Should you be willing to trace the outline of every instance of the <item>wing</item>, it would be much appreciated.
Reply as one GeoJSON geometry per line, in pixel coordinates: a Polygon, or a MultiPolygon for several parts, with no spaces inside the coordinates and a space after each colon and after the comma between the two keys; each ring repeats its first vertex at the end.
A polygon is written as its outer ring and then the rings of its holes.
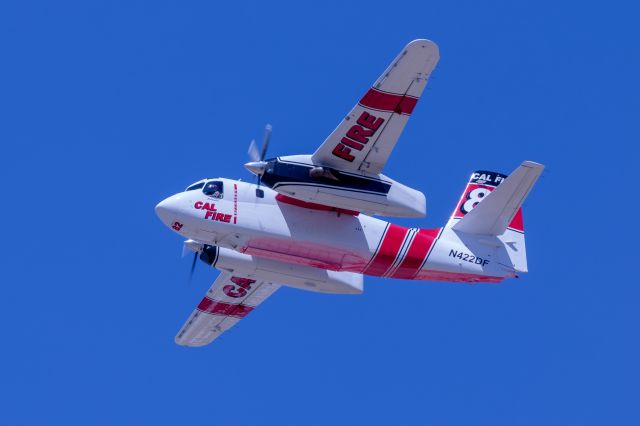
{"type": "Polygon", "coordinates": [[[427,83],[429,77],[439,58],[438,46],[429,40],[419,39],[408,44],[334,131],[323,143],[313,155],[312,159],[314,163],[346,171],[362,171],[374,174],[381,172],[427,83]]]}
{"type": "Polygon", "coordinates": [[[203,346],[210,343],[238,322],[276,291],[280,286],[276,284],[247,278],[226,272],[222,272],[218,277],[177,335],[175,339],[177,344],[185,346],[203,346]]]}

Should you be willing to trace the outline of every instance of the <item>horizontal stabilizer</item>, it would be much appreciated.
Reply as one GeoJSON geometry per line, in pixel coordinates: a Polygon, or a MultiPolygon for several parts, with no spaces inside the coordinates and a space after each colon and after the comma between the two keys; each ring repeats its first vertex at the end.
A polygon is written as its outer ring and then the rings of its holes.
{"type": "Polygon", "coordinates": [[[472,234],[491,235],[502,235],[514,217],[544,168],[543,165],[529,161],[525,161],[494,190],[489,194],[453,226],[453,230],[472,234]]]}

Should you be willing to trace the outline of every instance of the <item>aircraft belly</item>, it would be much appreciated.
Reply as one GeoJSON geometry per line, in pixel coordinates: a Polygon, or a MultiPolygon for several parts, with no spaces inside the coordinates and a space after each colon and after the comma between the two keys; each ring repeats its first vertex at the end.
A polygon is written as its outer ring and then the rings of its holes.
{"type": "Polygon", "coordinates": [[[248,238],[245,247],[241,250],[245,253],[280,261],[340,271],[361,272],[369,261],[378,243],[380,234],[384,228],[385,222],[362,215],[354,216],[332,212],[315,211],[290,205],[282,205],[279,210],[281,215],[274,215],[268,218],[263,216],[260,220],[261,233],[248,238]]]}

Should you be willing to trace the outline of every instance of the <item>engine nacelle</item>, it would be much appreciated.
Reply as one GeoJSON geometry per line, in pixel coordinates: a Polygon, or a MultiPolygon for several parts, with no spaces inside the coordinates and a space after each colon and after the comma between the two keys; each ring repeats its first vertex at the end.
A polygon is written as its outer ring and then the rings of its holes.
{"type": "Polygon", "coordinates": [[[349,294],[361,294],[363,290],[363,275],[358,273],[325,270],[299,265],[285,263],[240,253],[230,249],[207,245],[203,245],[200,257],[202,261],[220,270],[239,274],[244,277],[267,281],[305,290],[326,293],[349,294]]]}
{"type": "Polygon", "coordinates": [[[374,175],[345,172],[312,164],[310,155],[294,155],[267,160],[261,173],[261,180],[263,184],[282,194],[302,201],[330,206],[335,208],[391,217],[426,217],[426,199],[423,193],[393,180],[382,174],[374,175]]]}

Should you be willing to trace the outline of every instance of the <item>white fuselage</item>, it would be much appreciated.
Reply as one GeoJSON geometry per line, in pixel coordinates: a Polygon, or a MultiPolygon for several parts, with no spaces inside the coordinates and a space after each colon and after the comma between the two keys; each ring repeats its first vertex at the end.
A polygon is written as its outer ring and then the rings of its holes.
{"type": "Polygon", "coordinates": [[[264,198],[256,197],[256,185],[240,181],[221,178],[214,180],[225,186],[219,195],[207,196],[200,188],[176,194],[161,202],[156,209],[162,221],[181,236],[207,244],[231,249],[237,252],[281,262],[335,271],[345,271],[396,278],[443,281],[480,282],[498,282],[507,277],[514,277],[516,272],[503,242],[509,240],[509,235],[480,238],[455,232],[448,227],[436,229],[409,229],[363,214],[352,214],[307,206],[303,207],[279,197],[275,191],[263,187],[264,198]]]}

